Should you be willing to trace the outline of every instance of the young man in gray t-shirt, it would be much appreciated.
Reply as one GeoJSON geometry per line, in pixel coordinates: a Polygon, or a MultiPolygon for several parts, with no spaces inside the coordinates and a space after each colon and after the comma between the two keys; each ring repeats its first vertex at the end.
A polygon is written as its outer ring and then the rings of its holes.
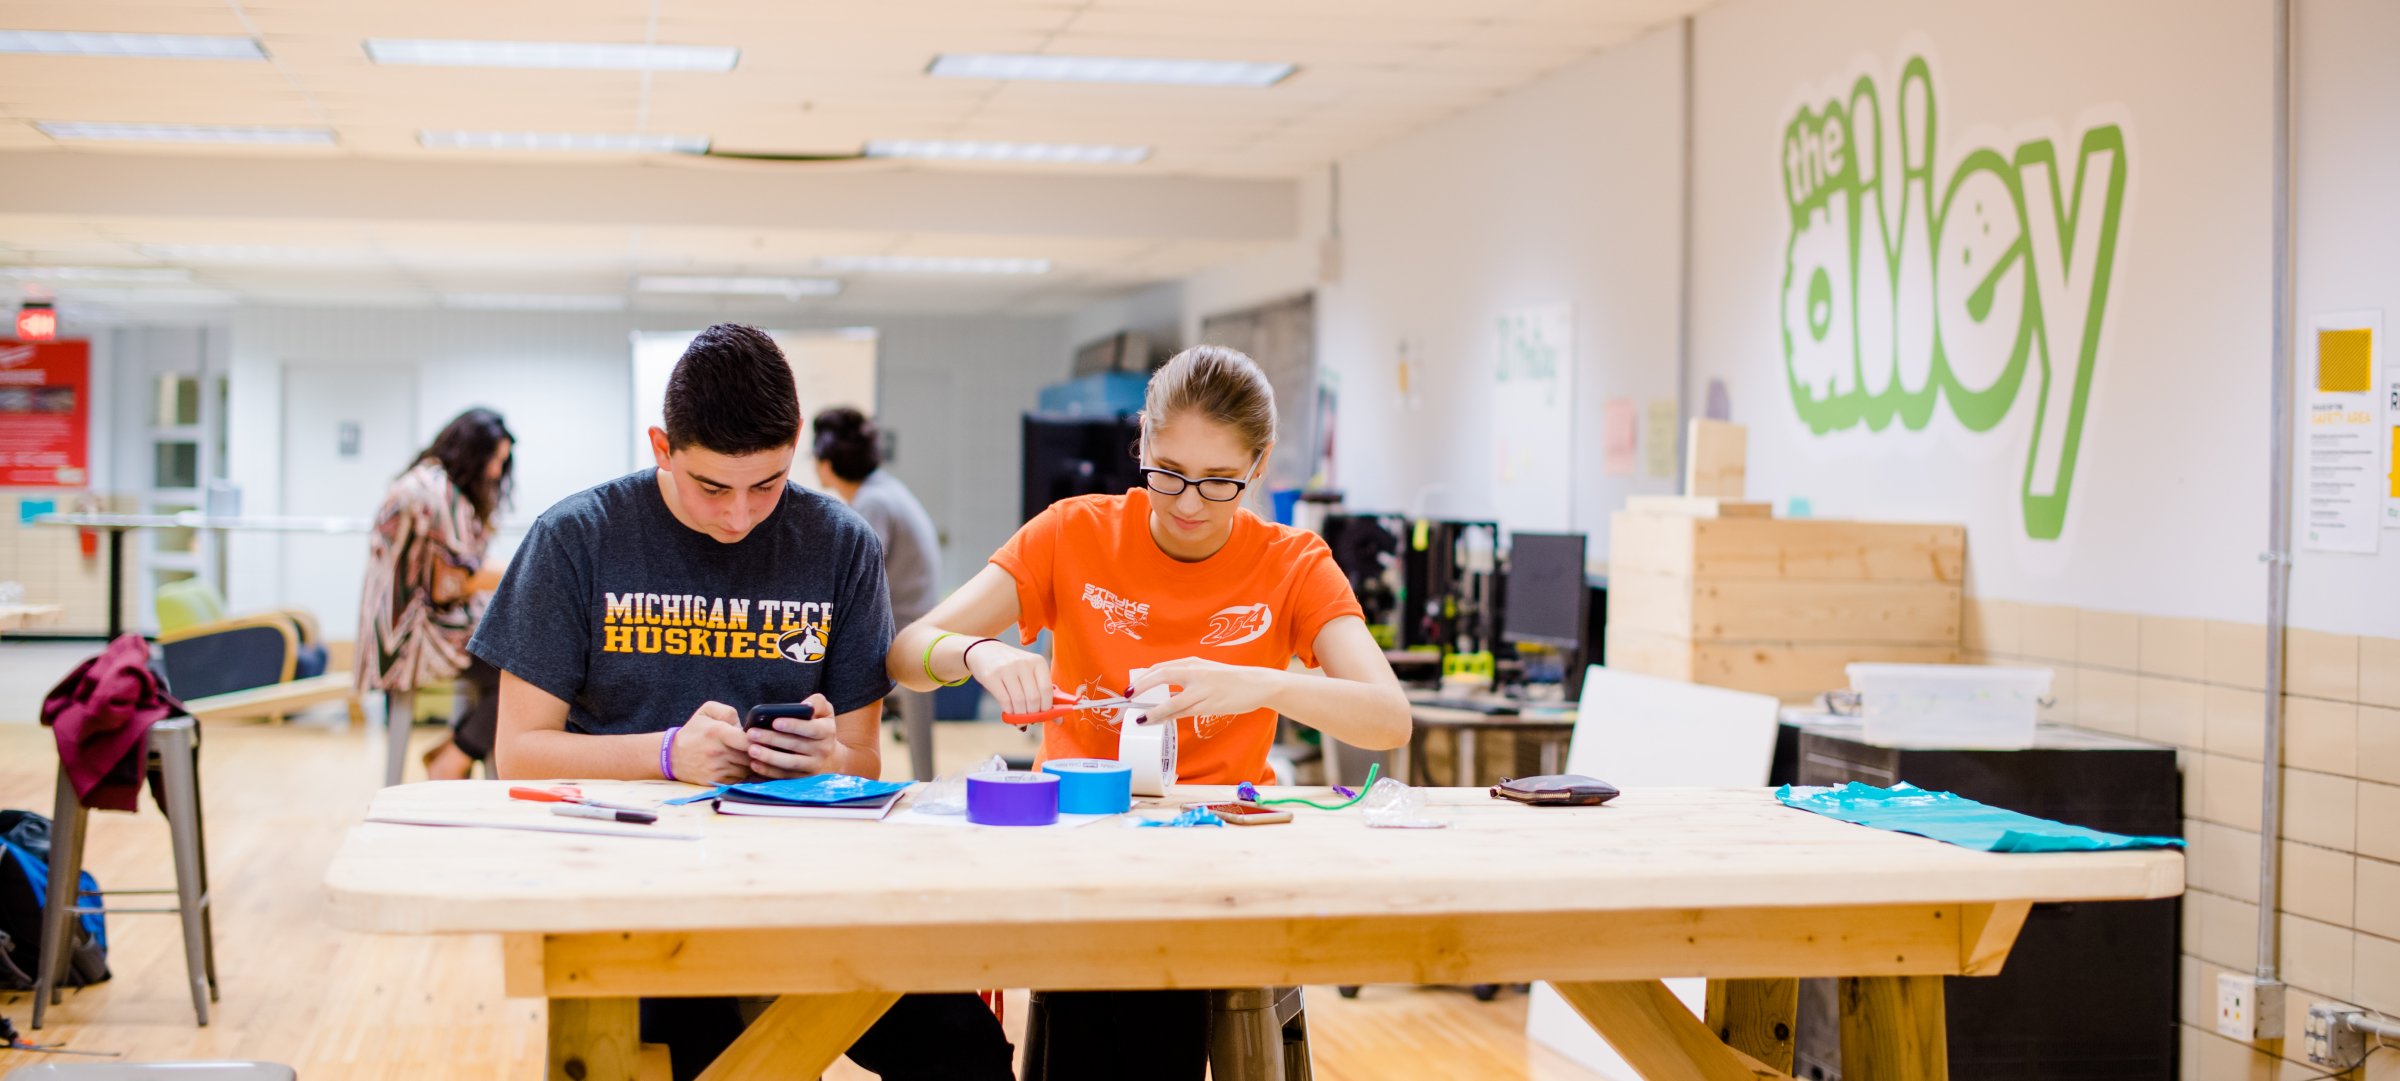
{"type": "MultiPolygon", "coordinates": [[[[881,700],[893,689],[883,661],[893,630],[880,545],[872,529],[839,502],[788,482],[801,422],[791,368],[771,338],[755,328],[723,323],[699,334],[669,377],[662,427],[648,432],[657,466],[570,496],[541,515],[517,552],[469,648],[502,671],[494,765],[507,778],[671,779],[710,785],[827,773],[879,777],[881,700]],[[772,728],[744,730],[741,715],[754,704],[804,702],[814,705],[814,716],[777,719],[772,728]]],[[[851,1048],[848,1057],[890,1081],[999,1081],[1011,1077],[1012,1052],[991,1010],[973,995],[906,995],[851,1048]]],[[[694,1077],[743,1030],[739,1007],[733,999],[657,999],[642,1002],[642,1040],[669,1044],[677,1078],[694,1077]]]]}

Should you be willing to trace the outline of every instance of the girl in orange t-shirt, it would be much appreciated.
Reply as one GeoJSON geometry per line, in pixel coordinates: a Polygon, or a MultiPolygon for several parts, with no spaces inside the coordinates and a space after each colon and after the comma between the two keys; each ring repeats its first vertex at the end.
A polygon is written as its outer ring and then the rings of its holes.
{"type": "MultiPolygon", "coordinates": [[[[1252,360],[1230,349],[1202,345],[1179,354],[1151,378],[1143,411],[1142,490],[1060,501],[1020,529],[975,577],[893,640],[886,669],[899,683],[919,691],[972,676],[1010,713],[1046,711],[1061,688],[1093,699],[1166,687],[1173,693],[1147,717],[1178,724],[1178,781],[1193,784],[1273,783],[1266,758],[1279,714],[1356,747],[1375,750],[1402,746],[1410,732],[1410,706],[1325,543],[1313,534],[1265,521],[1239,506],[1247,487],[1265,474],[1276,435],[1272,388],[1252,360]],[[1052,629],[1056,662],[991,637],[1014,623],[1028,645],[1042,628],[1052,629]],[[1330,678],[1288,671],[1294,657],[1330,678]]],[[[1199,1079],[1206,1062],[1205,992],[1047,993],[1049,1078],[1121,1077],[1128,1061],[1142,1061],[1146,1077],[1199,1079]],[[1139,1056],[1128,1060],[1111,1032],[1139,1033],[1139,1056]]],[[[1045,728],[1042,759],[1118,756],[1113,714],[1075,713],[1045,728]]]]}

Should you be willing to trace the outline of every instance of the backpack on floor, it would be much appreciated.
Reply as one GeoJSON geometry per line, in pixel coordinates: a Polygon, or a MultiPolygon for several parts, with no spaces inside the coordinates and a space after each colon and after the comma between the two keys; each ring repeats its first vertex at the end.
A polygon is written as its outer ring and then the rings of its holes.
{"type": "MultiPolygon", "coordinates": [[[[34,988],[40,960],[42,915],[47,898],[51,826],[48,818],[28,811],[0,810],[0,990],[28,990],[34,988]]],[[[107,936],[103,915],[91,912],[68,924],[73,941],[59,983],[67,987],[83,986],[109,979],[106,961],[107,936]]],[[[96,907],[100,904],[97,880],[87,871],[81,873],[76,905],[96,907]]]]}

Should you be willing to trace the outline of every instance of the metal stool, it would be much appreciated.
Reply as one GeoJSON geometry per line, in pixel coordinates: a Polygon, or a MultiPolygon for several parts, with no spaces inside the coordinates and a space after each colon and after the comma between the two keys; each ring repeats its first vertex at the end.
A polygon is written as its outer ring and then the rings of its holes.
{"type": "MultiPolygon", "coordinates": [[[[1214,1081],[1310,1081],[1313,1076],[1307,1038],[1302,989],[1296,987],[1210,990],[1209,1077],[1214,1081]]],[[[1025,1033],[1026,1053],[1022,1081],[1047,1081],[1044,1051],[1049,1041],[1044,994],[1036,991],[1030,998],[1025,1033]]]]}
{"type": "Polygon", "coordinates": [[[399,785],[402,781],[410,737],[414,724],[415,690],[395,690],[387,688],[384,692],[384,718],[387,730],[387,763],[384,783],[386,787],[399,785]]]}
{"type": "Polygon", "coordinates": [[[147,732],[147,771],[155,772],[162,781],[176,875],[175,889],[125,889],[101,891],[103,895],[175,894],[179,902],[174,907],[138,908],[79,907],[76,903],[89,817],[63,767],[58,776],[50,849],[48,894],[43,912],[42,946],[30,1027],[41,1029],[46,1009],[60,1000],[59,976],[70,953],[71,922],[81,914],[179,914],[195,1011],[200,1026],[208,1025],[208,1005],[218,997],[197,775],[196,721],[187,716],[159,720],[147,732]]]}
{"type": "Polygon", "coordinates": [[[1297,987],[1216,990],[1210,993],[1210,1078],[1226,1081],[1311,1081],[1312,1071],[1308,1047],[1302,989],[1297,987]]]}

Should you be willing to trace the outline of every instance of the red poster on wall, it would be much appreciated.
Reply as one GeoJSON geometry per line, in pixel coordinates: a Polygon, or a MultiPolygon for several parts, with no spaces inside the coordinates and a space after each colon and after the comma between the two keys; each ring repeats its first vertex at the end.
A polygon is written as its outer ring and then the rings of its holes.
{"type": "Polygon", "coordinates": [[[89,341],[22,342],[0,339],[0,487],[88,487],[89,377],[89,341]]]}

